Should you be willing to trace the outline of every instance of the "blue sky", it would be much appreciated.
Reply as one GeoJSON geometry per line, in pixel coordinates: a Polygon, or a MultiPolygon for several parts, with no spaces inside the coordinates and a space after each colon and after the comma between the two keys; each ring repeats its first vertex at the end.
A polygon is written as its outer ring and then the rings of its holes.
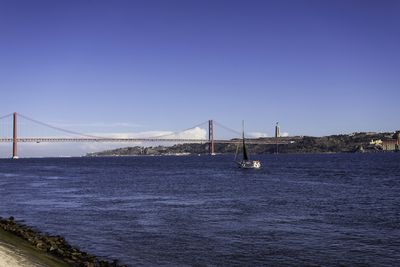
{"type": "Polygon", "coordinates": [[[274,123],[279,120],[283,131],[295,135],[323,135],[361,131],[393,131],[399,129],[400,69],[400,1],[221,1],[152,1],[91,0],[41,1],[0,0],[0,115],[15,111],[51,124],[68,125],[71,130],[93,133],[115,132],[173,131],[186,128],[209,119],[214,119],[232,128],[240,129],[241,119],[246,120],[247,131],[273,134],[274,123]]]}

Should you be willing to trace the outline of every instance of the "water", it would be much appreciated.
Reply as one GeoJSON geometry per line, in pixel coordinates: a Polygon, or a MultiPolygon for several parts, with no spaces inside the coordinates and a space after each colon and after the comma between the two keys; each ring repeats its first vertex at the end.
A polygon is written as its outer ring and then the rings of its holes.
{"type": "Polygon", "coordinates": [[[265,167],[261,170],[239,170],[233,164],[231,156],[199,157],[62,158],[0,160],[0,216],[13,216],[47,233],[64,235],[71,244],[96,255],[110,259],[117,259],[129,265],[202,266],[319,265],[330,266],[342,265],[361,266],[400,266],[400,153],[386,154],[285,155],[269,155],[261,157],[265,167]]]}

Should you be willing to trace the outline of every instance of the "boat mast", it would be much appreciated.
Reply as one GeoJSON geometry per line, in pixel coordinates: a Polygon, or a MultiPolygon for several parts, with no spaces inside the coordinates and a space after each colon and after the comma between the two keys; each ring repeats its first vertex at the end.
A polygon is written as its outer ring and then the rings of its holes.
{"type": "Polygon", "coordinates": [[[244,127],[244,119],[242,122],[242,132],[243,148],[243,160],[247,160],[245,161],[249,160],[249,159],[246,146],[245,143],[244,127]]]}

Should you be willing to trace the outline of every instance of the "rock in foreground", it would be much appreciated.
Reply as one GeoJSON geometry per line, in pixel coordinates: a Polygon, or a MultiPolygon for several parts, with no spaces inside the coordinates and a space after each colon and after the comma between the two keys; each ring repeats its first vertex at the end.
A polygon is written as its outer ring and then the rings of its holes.
{"type": "Polygon", "coordinates": [[[88,267],[123,267],[126,265],[119,265],[115,259],[112,263],[107,261],[98,259],[96,256],[89,254],[73,247],[67,243],[63,237],[46,235],[38,231],[33,230],[31,227],[16,222],[13,217],[6,219],[0,218],[0,228],[7,232],[11,233],[16,236],[25,240],[38,250],[48,253],[62,260],[71,266],[88,267]]]}

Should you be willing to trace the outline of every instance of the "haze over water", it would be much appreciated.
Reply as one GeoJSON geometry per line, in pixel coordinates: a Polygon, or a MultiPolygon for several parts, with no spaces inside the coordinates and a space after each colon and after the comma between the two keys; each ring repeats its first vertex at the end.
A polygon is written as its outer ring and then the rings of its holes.
{"type": "Polygon", "coordinates": [[[236,169],[231,156],[90,158],[56,158],[8,160],[0,160],[0,216],[13,216],[40,230],[53,234],[61,234],[73,245],[94,254],[111,259],[116,258],[131,266],[150,265],[184,266],[191,265],[247,266],[268,265],[300,265],[395,266],[400,264],[399,248],[400,202],[400,153],[386,154],[285,155],[272,155],[260,156],[265,168],[258,171],[236,169]]]}

